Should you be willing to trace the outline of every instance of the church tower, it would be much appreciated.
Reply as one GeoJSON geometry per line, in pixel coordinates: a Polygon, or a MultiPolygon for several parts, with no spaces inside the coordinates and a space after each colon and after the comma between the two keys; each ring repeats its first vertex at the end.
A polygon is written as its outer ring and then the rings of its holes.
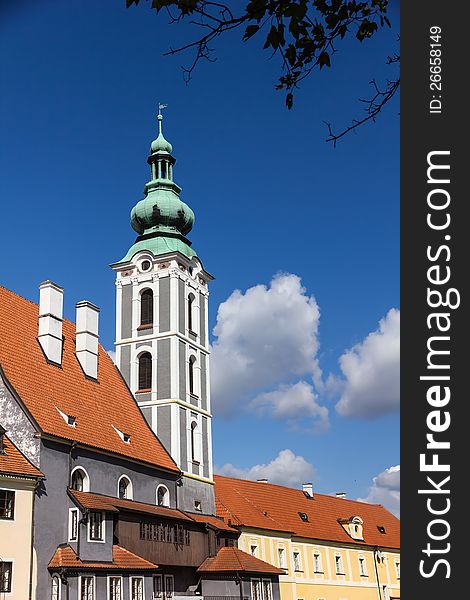
{"type": "Polygon", "coordinates": [[[150,178],[144,189],[144,197],[131,210],[131,225],[139,235],[125,256],[111,267],[116,271],[116,363],[150,425],[184,474],[178,493],[178,507],[184,510],[215,514],[212,461],[208,323],[208,284],[213,278],[203,267],[187,236],[194,224],[194,212],[180,198],[181,188],[172,180],[175,162],[171,144],[163,137],[161,105],[158,116],[159,134],[151,145],[148,159],[150,178]]]}

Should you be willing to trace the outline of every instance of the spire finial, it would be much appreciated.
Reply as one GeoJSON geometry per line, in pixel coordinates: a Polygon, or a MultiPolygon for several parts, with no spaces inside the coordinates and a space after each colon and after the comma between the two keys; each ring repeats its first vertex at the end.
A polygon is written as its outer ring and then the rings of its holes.
{"type": "Polygon", "coordinates": [[[159,124],[159,134],[162,134],[162,124],[163,116],[161,111],[169,106],[166,104],[158,103],[158,113],[157,117],[159,124]]]}

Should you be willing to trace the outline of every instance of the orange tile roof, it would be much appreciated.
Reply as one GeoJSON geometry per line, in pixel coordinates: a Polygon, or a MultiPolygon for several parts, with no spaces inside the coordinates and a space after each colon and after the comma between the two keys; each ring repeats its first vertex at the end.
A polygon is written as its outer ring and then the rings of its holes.
{"type": "Polygon", "coordinates": [[[8,380],[44,433],[124,456],[175,472],[180,470],[149,427],[114,363],[100,344],[99,348],[98,382],[86,378],[75,354],[75,325],[67,320],[62,321],[64,342],[62,366],[58,367],[47,363],[37,338],[38,330],[38,305],[27,300],[0,286],[0,366],[8,380]],[[75,427],[68,426],[57,410],[76,417],[75,427]],[[113,426],[131,436],[130,444],[123,441],[113,426]]]}
{"type": "Polygon", "coordinates": [[[258,573],[285,574],[285,570],[281,569],[244,552],[238,548],[232,547],[221,547],[215,557],[207,558],[197,570],[199,572],[239,572],[258,573]]]}
{"type": "Polygon", "coordinates": [[[121,499],[109,496],[87,492],[80,492],[70,489],[68,491],[71,497],[76,500],[78,504],[87,509],[108,512],[119,512],[120,510],[143,513],[161,517],[186,521],[188,522],[193,521],[199,523],[209,523],[220,530],[236,533],[239,531],[229,526],[221,519],[215,516],[191,513],[156,505],[125,499],[121,499]]]}
{"type": "Polygon", "coordinates": [[[244,480],[217,475],[214,476],[217,514],[231,525],[286,532],[298,537],[355,544],[396,548],[400,547],[400,521],[381,505],[361,502],[315,493],[313,499],[307,498],[302,490],[266,483],[244,480]],[[338,519],[348,519],[352,516],[360,516],[363,520],[363,541],[353,540],[338,521],[338,519]],[[307,514],[308,522],[304,522],[299,515],[299,511],[307,514]],[[385,534],[378,531],[380,526],[385,527],[385,534]]]}
{"type": "Polygon", "coordinates": [[[139,502],[132,500],[115,498],[115,497],[91,493],[92,492],[79,492],[75,490],[69,489],[69,494],[82,506],[87,509],[114,512],[119,512],[120,510],[144,513],[162,517],[187,521],[192,521],[192,519],[181,511],[176,509],[139,502]]]}
{"type": "Polygon", "coordinates": [[[48,565],[49,569],[67,568],[74,569],[91,569],[118,570],[128,570],[132,571],[141,570],[156,570],[158,566],[136,555],[128,550],[117,545],[113,545],[112,552],[112,562],[91,562],[83,561],[77,557],[76,552],[67,543],[58,547],[48,565]]]}
{"type": "Polygon", "coordinates": [[[0,454],[0,473],[2,474],[17,475],[36,478],[44,477],[43,473],[32,464],[11,441],[5,434],[3,440],[4,454],[0,454]]]}
{"type": "Polygon", "coordinates": [[[220,530],[225,531],[236,533],[239,534],[238,530],[226,524],[222,518],[215,516],[202,514],[192,513],[185,511],[185,514],[192,519],[198,522],[202,523],[206,523],[220,530]]]}

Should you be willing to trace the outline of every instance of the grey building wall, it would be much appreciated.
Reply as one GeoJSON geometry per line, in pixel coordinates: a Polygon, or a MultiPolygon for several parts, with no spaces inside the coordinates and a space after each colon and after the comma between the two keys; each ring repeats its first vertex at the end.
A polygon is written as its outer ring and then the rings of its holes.
{"type": "Polygon", "coordinates": [[[200,317],[200,341],[201,345],[206,346],[206,333],[205,329],[206,323],[206,310],[205,299],[204,295],[200,293],[199,295],[200,317]]]}
{"type": "MultiPolygon", "coordinates": [[[[101,455],[90,450],[76,448],[71,458],[69,454],[70,446],[45,440],[41,440],[40,467],[47,477],[37,492],[34,533],[37,556],[37,599],[47,599],[50,594],[50,577],[47,566],[58,545],[68,541],[68,509],[74,505],[66,492],[70,471],[77,466],[84,468],[90,478],[90,491],[101,494],[117,496],[118,480],[121,475],[127,475],[133,483],[134,500],[154,504],[156,496],[156,488],[159,483],[164,483],[170,491],[170,506],[175,507],[176,499],[175,482],[173,477],[162,472],[115,457],[101,455]]],[[[102,560],[104,554],[108,551],[112,542],[112,523],[106,527],[107,544],[87,543],[86,531],[81,538],[81,554],[91,560],[102,560]]],[[[77,597],[72,595],[71,600],[77,597]]]]}
{"type": "Polygon", "coordinates": [[[172,433],[171,428],[171,406],[157,406],[157,435],[159,439],[165,447],[169,453],[171,451],[171,437],[172,433]]]}
{"type": "Polygon", "coordinates": [[[159,281],[159,331],[162,332],[169,331],[170,327],[170,280],[169,276],[165,276],[167,277],[162,277],[159,281]]]}
{"type": "Polygon", "coordinates": [[[188,477],[184,476],[182,479],[182,486],[178,488],[178,507],[183,510],[194,512],[194,501],[197,500],[201,502],[202,513],[207,514],[215,514],[215,508],[214,485],[188,477]]]}
{"type": "Polygon", "coordinates": [[[187,463],[188,459],[187,454],[187,420],[186,409],[180,407],[179,411],[180,431],[180,467],[183,471],[187,469],[187,463]]]}
{"type": "Polygon", "coordinates": [[[152,421],[153,423],[152,414],[152,407],[141,407],[141,410],[147,422],[152,429],[152,421]]]}
{"type": "Polygon", "coordinates": [[[202,442],[203,476],[205,477],[209,477],[209,455],[208,432],[208,421],[207,417],[202,416],[202,442]]]}
{"type": "Polygon", "coordinates": [[[178,352],[179,350],[179,398],[182,400],[186,400],[186,346],[184,342],[179,341],[178,352]]]}
{"type": "Polygon", "coordinates": [[[185,290],[185,285],[183,280],[178,279],[178,331],[183,334],[185,333],[185,315],[186,311],[185,290]]]}
{"type": "MultiPolygon", "coordinates": [[[[145,593],[144,598],[147,600],[151,600],[153,589],[153,574],[148,574],[136,573],[132,574],[112,573],[97,575],[95,580],[96,600],[105,600],[108,598],[107,589],[107,575],[122,576],[122,584],[123,600],[130,600],[130,577],[134,576],[139,577],[144,577],[144,589],[145,593]]],[[[69,600],[80,600],[79,588],[80,576],[75,574],[68,577],[69,596],[69,600]]],[[[61,596],[62,600],[67,598],[65,585],[62,585],[62,592],[61,596]]],[[[48,592],[44,599],[38,597],[37,600],[47,600],[50,596],[50,586],[48,592]]],[[[93,575],[93,573],[83,572],[82,576],[93,575]]],[[[51,573],[50,581],[53,576],[51,573]]]]}
{"type": "Polygon", "coordinates": [[[170,338],[157,340],[157,399],[163,399],[170,398],[171,394],[171,374],[170,351],[170,338]]]}
{"type": "Polygon", "coordinates": [[[201,407],[203,410],[207,410],[207,368],[206,364],[207,356],[202,352],[200,356],[201,365],[201,369],[200,373],[201,379],[201,407]]]}
{"type": "Polygon", "coordinates": [[[128,386],[130,386],[131,354],[131,345],[122,345],[121,348],[120,360],[120,364],[119,368],[122,375],[128,386]]]}
{"type": "Polygon", "coordinates": [[[132,334],[132,292],[133,285],[122,285],[122,300],[121,323],[121,336],[123,339],[130,338],[132,334]]]}

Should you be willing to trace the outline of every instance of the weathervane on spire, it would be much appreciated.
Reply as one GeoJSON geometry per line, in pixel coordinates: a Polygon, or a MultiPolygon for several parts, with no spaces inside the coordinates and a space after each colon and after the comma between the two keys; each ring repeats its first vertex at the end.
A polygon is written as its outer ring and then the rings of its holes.
{"type": "Polygon", "coordinates": [[[159,124],[159,134],[162,134],[162,124],[163,116],[161,111],[169,106],[166,104],[158,103],[158,113],[157,117],[159,124]]]}

